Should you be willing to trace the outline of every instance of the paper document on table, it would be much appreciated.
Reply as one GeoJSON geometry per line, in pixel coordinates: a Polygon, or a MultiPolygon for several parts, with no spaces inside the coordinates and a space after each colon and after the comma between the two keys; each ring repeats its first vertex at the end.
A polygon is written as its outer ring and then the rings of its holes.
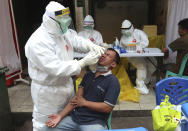
{"type": "Polygon", "coordinates": [[[146,48],[144,49],[145,53],[161,53],[161,50],[158,48],[146,48]]]}

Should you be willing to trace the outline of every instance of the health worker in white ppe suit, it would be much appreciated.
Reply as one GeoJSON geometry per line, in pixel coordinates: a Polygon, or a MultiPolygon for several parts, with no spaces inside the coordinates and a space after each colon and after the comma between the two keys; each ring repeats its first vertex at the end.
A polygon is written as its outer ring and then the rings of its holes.
{"type": "Polygon", "coordinates": [[[103,43],[103,39],[101,33],[94,29],[94,19],[91,17],[93,16],[87,15],[84,20],[83,23],[83,29],[82,31],[78,33],[78,35],[91,40],[93,43],[99,45],[103,43]]]}
{"type": "Polygon", "coordinates": [[[25,48],[25,53],[28,60],[28,67],[29,75],[32,80],[31,87],[31,93],[34,105],[33,116],[33,131],[39,131],[45,124],[45,122],[50,114],[57,113],[62,110],[72,96],[74,96],[74,90],[73,81],[71,76],[77,75],[81,72],[81,68],[91,64],[95,64],[98,60],[98,57],[102,55],[105,49],[92,43],[91,41],[78,36],[74,31],[68,28],[71,23],[71,17],[69,16],[70,10],[62,5],[56,2],[52,1],[47,5],[45,12],[43,16],[43,20],[41,25],[31,36],[27,42],[25,48]],[[90,51],[87,56],[80,60],[73,60],[74,52],[76,49],[86,52],[90,51]]]}
{"type": "MultiPolygon", "coordinates": [[[[147,35],[142,31],[134,28],[132,24],[129,20],[124,20],[121,27],[122,36],[120,41],[120,45],[126,48],[127,44],[136,44],[136,50],[134,50],[138,53],[142,53],[147,46],[148,46],[149,42],[147,35]]],[[[142,57],[132,57],[128,59],[133,65],[137,70],[136,76],[137,74],[136,83],[136,87],[140,92],[142,94],[148,94],[149,92],[148,88],[146,87],[145,82],[144,82],[147,76],[147,70],[146,66],[147,66],[146,60],[142,57]]]]}

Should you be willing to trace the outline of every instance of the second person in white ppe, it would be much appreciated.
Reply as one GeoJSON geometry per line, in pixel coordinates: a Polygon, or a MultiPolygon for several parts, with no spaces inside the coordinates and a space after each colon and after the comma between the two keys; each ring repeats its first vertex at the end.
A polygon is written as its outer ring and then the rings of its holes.
{"type": "MultiPolygon", "coordinates": [[[[142,31],[138,29],[134,29],[133,25],[132,24],[129,20],[124,20],[121,27],[122,36],[120,41],[120,45],[124,47],[127,47],[128,44],[132,44],[132,45],[136,44],[136,49],[134,50],[138,53],[142,53],[147,46],[148,46],[149,42],[147,35],[142,31]]],[[[136,76],[137,74],[136,83],[136,87],[140,92],[140,93],[144,94],[148,94],[149,92],[149,91],[144,81],[146,80],[147,74],[147,64],[145,59],[140,57],[132,57],[128,59],[133,65],[137,70],[136,76]]]]}
{"type": "MultiPolygon", "coordinates": [[[[78,33],[78,35],[84,38],[88,39],[92,42],[94,43],[92,44],[100,45],[100,47],[102,43],[103,45],[106,43],[103,44],[103,39],[101,33],[98,31],[94,29],[94,20],[92,16],[91,15],[87,15],[84,20],[83,23],[83,30],[78,33]]],[[[93,65],[89,66],[89,69],[93,71],[96,69],[96,65],[93,65]]]]}
{"type": "Polygon", "coordinates": [[[103,43],[103,39],[101,33],[94,29],[94,19],[91,17],[93,16],[87,15],[84,20],[83,23],[83,29],[82,31],[78,33],[78,35],[91,40],[94,44],[99,45],[102,43],[103,43]]]}
{"type": "Polygon", "coordinates": [[[103,48],[94,44],[89,40],[82,38],[75,34],[75,31],[69,29],[69,25],[71,24],[71,20],[69,8],[66,8],[62,5],[56,2],[52,1],[47,5],[45,12],[43,16],[43,20],[41,25],[31,36],[27,42],[25,48],[25,53],[28,60],[28,67],[29,75],[32,80],[31,87],[31,91],[32,99],[34,104],[33,117],[33,130],[38,131],[44,126],[49,114],[57,113],[62,110],[69,100],[74,94],[74,88],[73,83],[72,76],[77,75],[81,72],[81,68],[90,64],[94,64],[98,61],[98,57],[105,52],[103,48]],[[87,56],[80,60],[73,60],[74,56],[74,50],[80,50],[84,52],[90,51],[87,56]]]}

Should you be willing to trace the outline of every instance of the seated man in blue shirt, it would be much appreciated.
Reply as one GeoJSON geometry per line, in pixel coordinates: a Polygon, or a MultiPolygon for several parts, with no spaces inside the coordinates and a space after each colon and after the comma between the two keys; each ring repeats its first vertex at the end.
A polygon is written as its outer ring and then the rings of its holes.
{"type": "Polygon", "coordinates": [[[114,49],[110,48],[108,48],[106,52],[100,58],[95,73],[91,72],[87,72],[83,78],[78,90],[77,95],[73,97],[62,111],[58,114],[53,114],[49,116],[50,120],[49,119],[46,123],[47,126],[40,131],[93,131],[98,130],[107,129],[107,120],[111,111],[112,111],[117,101],[120,91],[120,85],[118,80],[111,72],[112,68],[113,68],[118,64],[119,64],[120,59],[119,55],[114,49]]]}

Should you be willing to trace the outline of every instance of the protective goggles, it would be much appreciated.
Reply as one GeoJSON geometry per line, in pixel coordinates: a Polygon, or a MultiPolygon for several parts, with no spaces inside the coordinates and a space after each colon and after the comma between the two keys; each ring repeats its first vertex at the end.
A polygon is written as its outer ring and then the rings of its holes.
{"type": "Polygon", "coordinates": [[[57,17],[65,15],[70,14],[70,9],[68,8],[61,10],[55,12],[55,17],[57,17]]]}
{"type": "Polygon", "coordinates": [[[131,29],[132,25],[131,23],[130,27],[126,28],[122,28],[120,29],[127,30],[131,29]]]}
{"type": "Polygon", "coordinates": [[[92,21],[85,21],[83,22],[84,26],[93,25],[94,25],[94,22],[92,21]]]}

